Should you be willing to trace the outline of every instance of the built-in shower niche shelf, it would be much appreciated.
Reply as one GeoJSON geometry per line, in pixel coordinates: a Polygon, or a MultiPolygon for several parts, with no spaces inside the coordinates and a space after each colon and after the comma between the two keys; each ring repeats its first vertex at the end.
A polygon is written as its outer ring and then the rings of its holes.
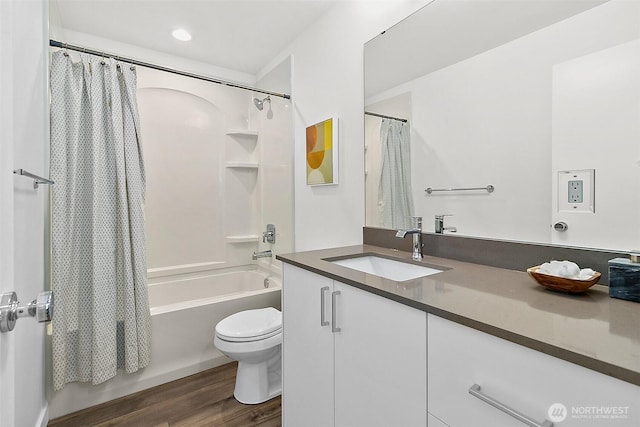
{"type": "Polygon", "coordinates": [[[257,243],[259,239],[259,235],[235,235],[231,236],[227,236],[227,242],[235,244],[240,243],[257,243]]]}
{"type": "Polygon", "coordinates": [[[249,137],[257,137],[258,135],[258,131],[256,130],[240,129],[228,129],[226,133],[228,135],[234,136],[249,137]]]}
{"type": "Polygon", "coordinates": [[[259,168],[259,164],[255,162],[237,162],[234,161],[230,162],[226,162],[226,166],[227,168],[238,169],[257,169],[259,168]]]}

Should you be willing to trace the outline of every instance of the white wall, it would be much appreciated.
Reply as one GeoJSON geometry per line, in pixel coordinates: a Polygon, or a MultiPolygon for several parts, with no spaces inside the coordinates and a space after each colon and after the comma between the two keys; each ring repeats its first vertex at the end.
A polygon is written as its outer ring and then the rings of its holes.
{"type": "MultiPolygon", "coordinates": [[[[260,153],[260,193],[258,228],[259,234],[266,230],[266,224],[274,224],[276,228],[276,240],[274,244],[259,242],[258,250],[272,249],[274,256],[270,258],[261,258],[258,262],[260,266],[281,276],[281,262],[275,259],[275,254],[292,252],[294,240],[293,175],[293,161],[294,145],[291,101],[271,95],[271,104],[265,103],[262,112],[251,106],[251,124],[260,130],[257,149],[260,153]],[[272,118],[268,117],[271,108],[272,118]]],[[[287,58],[259,79],[256,86],[266,90],[287,94],[291,94],[291,56],[287,58]]],[[[260,99],[264,98],[265,94],[254,94],[260,99]]]]}
{"type": "Polygon", "coordinates": [[[285,56],[293,55],[293,95],[295,151],[294,165],[295,205],[295,250],[300,251],[361,243],[364,223],[364,122],[363,59],[364,43],[428,2],[426,1],[382,1],[378,2],[341,2],[337,4],[281,53],[273,62],[278,64],[285,56]],[[339,118],[339,184],[330,186],[310,187],[306,185],[305,170],[305,127],[332,116],[339,118]]]}
{"type": "MultiPolygon", "coordinates": [[[[262,89],[273,92],[282,93],[290,95],[292,83],[292,59],[289,55],[279,63],[275,64],[271,63],[273,68],[266,70],[262,70],[257,79],[258,79],[255,86],[262,89]]],[[[264,93],[261,97],[265,97],[264,93]]]]}
{"type": "MultiPolygon", "coordinates": [[[[23,168],[38,175],[48,176],[47,148],[48,134],[48,102],[47,79],[48,66],[46,45],[47,33],[47,4],[40,1],[3,2],[1,8],[0,81],[2,144],[2,169],[3,176],[2,205],[14,208],[12,213],[1,211],[3,245],[1,249],[3,278],[9,281],[0,284],[2,291],[15,291],[22,305],[29,302],[45,289],[45,221],[47,185],[34,190],[33,180],[15,175],[11,176],[11,169],[23,168]],[[6,226],[12,226],[12,233],[6,233],[6,226]],[[11,181],[10,189],[3,185],[11,181]]],[[[32,426],[45,425],[47,421],[47,405],[45,393],[45,348],[46,326],[31,319],[19,319],[13,332],[0,336],[0,382],[3,388],[0,422],[3,426],[32,426]],[[8,367],[12,372],[4,371],[8,367]]]]}

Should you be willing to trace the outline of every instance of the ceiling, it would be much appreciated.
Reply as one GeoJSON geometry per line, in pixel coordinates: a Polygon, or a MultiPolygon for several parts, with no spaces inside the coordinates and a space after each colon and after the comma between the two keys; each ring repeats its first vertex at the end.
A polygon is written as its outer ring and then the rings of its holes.
{"type": "Polygon", "coordinates": [[[337,0],[133,0],[51,0],[52,11],[58,15],[60,25],[65,29],[88,34],[198,61],[232,70],[255,75],[333,5],[337,0]],[[171,31],[178,28],[185,28],[194,36],[190,42],[181,42],[171,37],[171,31]]]}

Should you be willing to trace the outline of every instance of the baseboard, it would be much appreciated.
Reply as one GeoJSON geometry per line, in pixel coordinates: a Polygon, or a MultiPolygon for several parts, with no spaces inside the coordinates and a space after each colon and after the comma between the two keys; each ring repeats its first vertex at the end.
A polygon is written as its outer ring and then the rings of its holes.
{"type": "Polygon", "coordinates": [[[41,409],[40,414],[37,421],[35,425],[37,427],[47,427],[49,420],[49,415],[48,404],[46,401],[45,404],[43,408],[41,409]]]}

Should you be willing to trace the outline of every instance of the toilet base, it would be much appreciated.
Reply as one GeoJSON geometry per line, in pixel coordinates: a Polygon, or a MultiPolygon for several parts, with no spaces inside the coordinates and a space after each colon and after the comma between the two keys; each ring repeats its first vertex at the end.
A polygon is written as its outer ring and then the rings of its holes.
{"type": "Polygon", "coordinates": [[[239,361],[234,392],[234,396],[240,403],[247,404],[259,404],[278,396],[282,393],[282,378],[281,355],[280,346],[279,346],[273,357],[263,362],[252,363],[245,361],[239,361]]]}

